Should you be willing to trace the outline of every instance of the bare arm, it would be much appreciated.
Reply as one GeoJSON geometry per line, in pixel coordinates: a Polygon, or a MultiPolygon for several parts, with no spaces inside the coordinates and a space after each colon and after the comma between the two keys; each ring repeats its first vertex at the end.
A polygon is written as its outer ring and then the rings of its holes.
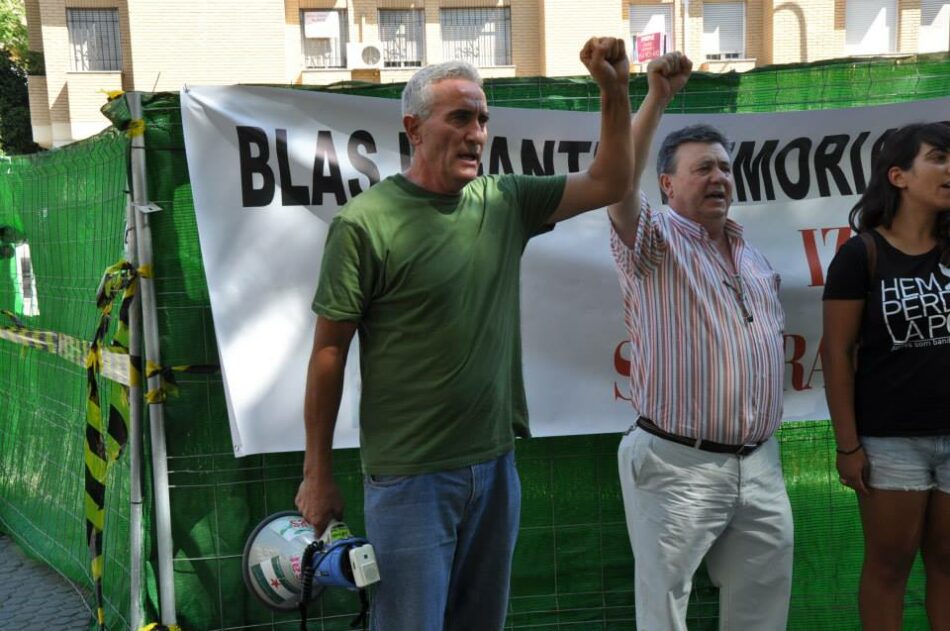
{"type": "Polygon", "coordinates": [[[306,434],[306,446],[303,471],[303,478],[296,496],[296,505],[304,517],[311,523],[318,534],[323,532],[332,518],[342,519],[343,513],[343,500],[333,478],[332,465],[332,440],[343,389],[344,373],[349,346],[357,327],[356,322],[334,321],[318,317],[315,330],[313,347],[308,369],[304,407],[304,418],[306,434]]]}
{"type": "Polygon", "coordinates": [[[602,207],[621,198],[628,189],[631,176],[630,138],[627,132],[630,118],[630,104],[628,92],[629,76],[629,64],[622,39],[608,38],[591,38],[581,52],[581,60],[600,87],[601,119],[599,147],[593,161],[586,171],[569,175],[560,203],[548,222],[553,223],[564,220],[586,211],[602,207]]]}
{"type": "MultiPolygon", "coordinates": [[[[856,428],[854,408],[854,388],[855,356],[865,301],[861,300],[826,300],[823,304],[823,336],[822,359],[825,378],[825,391],[838,449],[848,451],[860,446],[856,428]]],[[[869,469],[866,457],[861,448],[849,455],[837,454],[837,467],[842,480],[861,494],[868,494],[866,485],[869,469]]]]}
{"type": "Polygon", "coordinates": [[[648,161],[653,139],[664,110],[675,95],[681,90],[691,76],[692,62],[680,52],[672,52],[650,62],[647,69],[648,93],[641,104],[630,126],[631,142],[633,146],[633,183],[628,195],[621,201],[608,207],[608,212],[615,229],[622,242],[629,247],[633,247],[636,235],[640,212],[640,184],[644,169],[648,161]]]}

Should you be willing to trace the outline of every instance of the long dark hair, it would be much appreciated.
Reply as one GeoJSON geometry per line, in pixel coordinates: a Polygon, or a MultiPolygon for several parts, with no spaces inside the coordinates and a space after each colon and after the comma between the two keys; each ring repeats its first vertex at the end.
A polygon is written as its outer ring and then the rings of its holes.
{"type": "MultiPolygon", "coordinates": [[[[950,151],[950,123],[944,122],[911,124],[896,130],[886,137],[878,154],[873,161],[870,180],[864,193],[849,213],[849,223],[853,230],[860,233],[880,225],[889,228],[900,207],[901,191],[890,182],[888,172],[893,166],[908,171],[924,142],[944,151],[950,151]]],[[[950,210],[938,213],[935,231],[941,250],[941,260],[945,263],[950,263],[950,210]]]]}

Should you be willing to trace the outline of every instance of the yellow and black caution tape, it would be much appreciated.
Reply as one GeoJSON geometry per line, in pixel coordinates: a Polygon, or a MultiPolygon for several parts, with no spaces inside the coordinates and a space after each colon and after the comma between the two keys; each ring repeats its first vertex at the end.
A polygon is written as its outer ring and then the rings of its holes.
{"type": "Polygon", "coordinates": [[[175,373],[206,375],[217,373],[220,367],[216,365],[201,365],[197,364],[185,365],[162,366],[146,360],[146,380],[158,374],[161,378],[161,384],[157,389],[149,390],[146,394],[146,400],[150,403],[164,402],[168,396],[177,396],[179,392],[175,373]]]}
{"type": "Polygon", "coordinates": [[[26,328],[26,326],[19,318],[15,313],[9,310],[4,309],[0,310],[0,314],[7,316],[13,323],[15,327],[26,328]]]}
{"type": "MultiPolygon", "coordinates": [[[[129,342],[129,310],[137,289],[138,274],[136,269],[126,261],[120,261],[106,270],[96,296],[100,318],[86,356],[87,388],[87,422],[85,448],[85,499],[86,537],[89,548],[96,603],[96,618],[100,631],[105,629],[105,617],[102,579],[104,560],[102,554],[102,535],[104,526],[106,479],[109,466],[117,459],[128,440],[129,426],[129,390],[127,386],[120,387],[118,395],[111,397],[108,416],[104,423],[99,392],[99,377],[103,363],[103,349],[111,321],[114,302],[121,291],[122,299],[119,310],[119,322],[109,348],[128,354],[129,342]]],[[[130,358],[130,364],[137,364],[137,358],[130,358]]]]}
{"type": "MultiPolygon", "coordinates": [[[[13,311],[0,310],[0,315],[7,317],[13,325],[0,325],[0,338],[28,347],[52,353],[85,367],[87,378],[87,422],[84,452],[86,537],[89,548],[96,601],[96,618],[100,630],[104,630],[105,618],[102,584],[103,566],[102,541],[107,470],[118,458],[128,441],[129,433],[129,387],[141,385],[141,358],[129,354],[129,312],[138,287],[138,278],[151,275],[151,268],[146,266],[137,269],[127,262],[121,261],[106,269],[97,292],[96,302],[100,317],[91,343],[65,334],[28,328],[13,311]],[[112,380],[120,386],[111,398],[107,417],[103,419],[99,383],[100,377],[112,380]],[[118,312],[118,325],[108,345],[106,339],[112,321],[114,304],[120,293],[122,297],[118,312]]],[[[163,383],[156,393],[150,392],[145,395],[149,402],[163,401],[167,395],[177,393],[176,373],[211,375],[219,371],[219,366],[198,364],[161,366],[148,362],[146,376],[161,375],[163,383]]],[[[154,622],[139,631],[181,631],[177,625],[164,626],[154,622]]]]}
{"type": "MultiPolygon", "coordinates": [[[[88,389],[86,459],[86,503],[87,535],[92,563],[99,627],[104,630],[104,613],[102,591],[102,538],[106,476],[108,468],[119,456],[128,439],[129,421],[129,386],[123,386],[111,400],[107,423],[103,423],[98,386],[98,370],[101,365],[105,338],[111,321],[113,305],[120,292],[122,296],[116,330],[108,347],[112,352],[129,354],[129,311],[138,286],[138,278],[152,274],[149,267],[135,268],[127,262],[121,261],[106,270],[97,293],[97,306],[100,312],[100,319],[86,359],[88,389]]],[[[159,373],[163,378],[157,395],[149,391],[145,396],[150,404],[158,397],[164,400],[165,393],[172,388],[177,391],[173,373],[209,374],[218,370],[218,366],[190,365],[164,367],[148,362],[146,369],[146,378],[159,373]]],[[[129,384],[137,385],[143,383],[137,368],[141,365],[141,358],[129,355],[129,384]]],[[[159,625],[153,629],[178,630],[177,626],[166,627],[159,625]]]]}
{"type": "Polygon", "coordinates": [[[108,102],[115,100],[125,95],[123,90],[111,90],[101,89],[97,92],[105,94],[108,102]]]}
{"type": "MultiPolygon", "coordinates": [[[[9,317],[13,325],[9,326],[0,325],[0,339],[15,343],[22,346],[52,353],[84,368],[90,344],[83,340],[58,332],[33,329],[24,325],[15,315],[3,309],[0,313],[9,317]]],[[[111,346],[102,350],[102,367],[101,376],[124,385],[130,385],[130,370],[127,351],[118,350],[111,346]]]]}
{"type": "Polygon", "coordinates": [[[129,121],[126,132],[129,138],[135,138],[144,134],[146,125],[144,119],[136,119],[129,121]]]}
{"type": "Polygon", "coordinates": [[[137,631],[181,631],[180,626],[176,625],[166,625],[159,623],[152,623],[139,628],[141,629],[137,631]]]}

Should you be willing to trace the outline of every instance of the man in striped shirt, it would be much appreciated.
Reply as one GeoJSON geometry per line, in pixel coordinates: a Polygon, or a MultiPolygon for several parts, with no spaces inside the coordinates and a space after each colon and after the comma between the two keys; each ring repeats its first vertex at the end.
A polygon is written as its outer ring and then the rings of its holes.
{"type": "Polygon", "coordinates": [[[624,315],[631,342],[631,390],[638,419],[619,445],[619,468],[628,527],[634,554],[637,628],[643,631],[684,631],[692,576],[704,557],[710,577],[720,589],[720,629],[776,631],[786,628],[791,583],[793,524],[776,441],[772,436],[781,422],[783,374],[783,311],[778,298],[779,278],[764,257],[743,239],[742,227],[727,217],[734,188],[727,140],[713,128],[701,124],[673,132],[663,141],[657,161],[660,187],[670,211],[656,212],[638,191],[651,141],[665,107],[689,78],[692,62],[677,52],[653,61],[648,68],[648,92],[631,125],[635,163],[633,192],[623,201],[608,208],[613,227],[611,242],[624,296],[624,315]]]}

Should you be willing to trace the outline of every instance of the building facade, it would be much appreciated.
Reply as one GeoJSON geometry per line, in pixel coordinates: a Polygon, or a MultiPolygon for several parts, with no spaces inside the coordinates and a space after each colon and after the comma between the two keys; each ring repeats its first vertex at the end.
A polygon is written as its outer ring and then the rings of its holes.
{"type": "Polygon", "coordinates": [[[325,84],[346,80],[404,82],[417,67],[450,59],[464,59],[476,65],[486,77],[583,75],[577,52],[590,35],[624,36],[636,56],[638,39],[642,50],[684,50],[703,71],[745,70],[764,64],[805,62],[852,55],[879,55],[942,51],[950,49],[950,0],[273,0],[224,1],[219,0],[26,0],[30,47],[44,56],[45,74],[28,77],[34,140],[45,147],[59,146],[91,135],[109,125],[98,109],[112,90],[176,91],[186,84],[325,84]]]}

